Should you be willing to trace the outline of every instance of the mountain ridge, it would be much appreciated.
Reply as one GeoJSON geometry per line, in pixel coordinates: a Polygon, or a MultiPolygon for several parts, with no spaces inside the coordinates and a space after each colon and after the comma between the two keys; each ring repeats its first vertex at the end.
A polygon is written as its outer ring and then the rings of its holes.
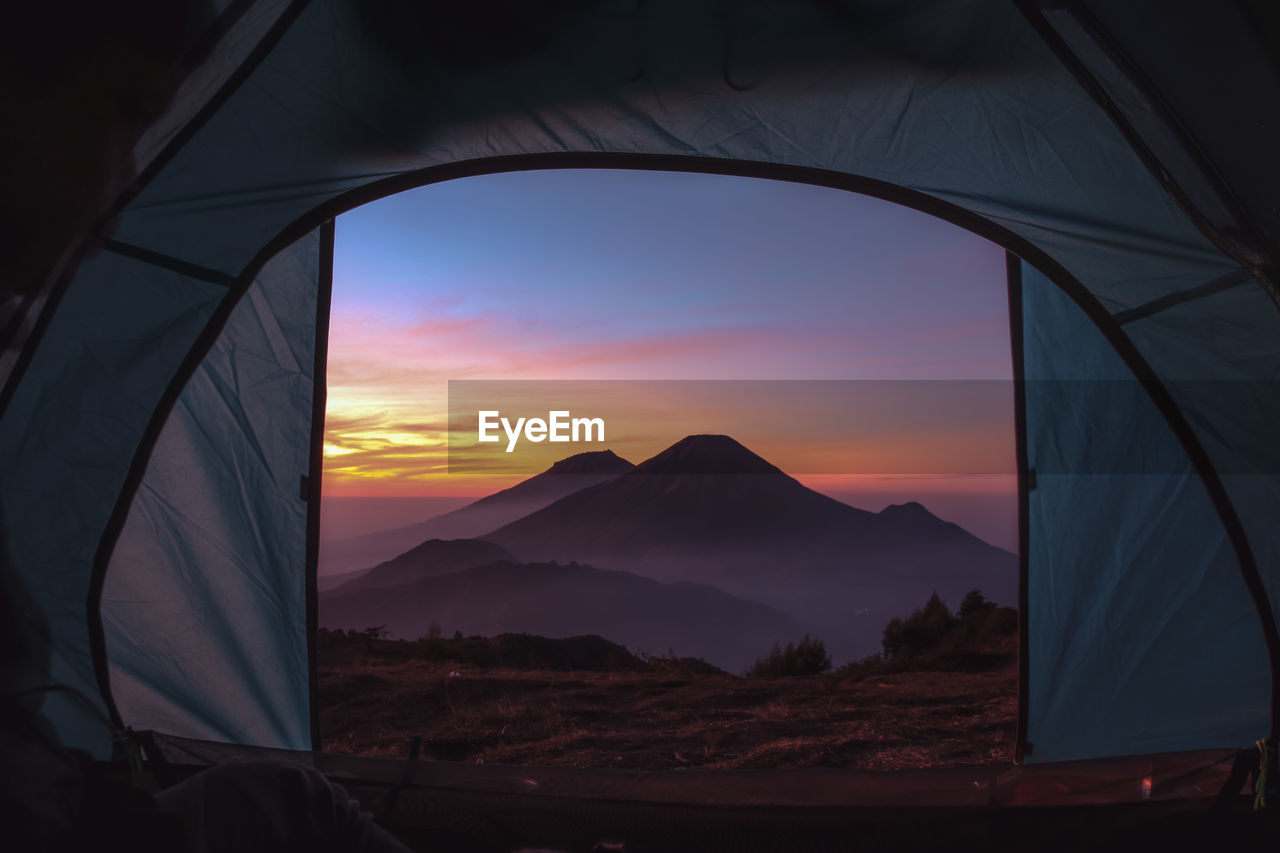
{"type": "Polygon", "coordinates": [[[344,594],[361,589],[391,587],[429,577],[514,558],[506,549],[484,540],[459,538],[449,540],[432,538],[389,560],[383,562],[343,584],[325,591],[344,594]]]}
{"type": "Polygon", "coordinates": [[[411,525],[321,543],[318,571],[323,584],[326,577],[357,573],[394,558],[428,539],[470,539],[545,506],[567,495],[633,469],[633,465],[609,449],[575,454],[558,461],[547,469],[510,487],[478,499],[464,506],[411,525]]]}
{"type": "Polygon", "coordinates": [[[878,514],[854,507],[812,490],[728,436],[690,435],[625,473],[572,494],[482,536],[527,561],[574,560],[664,580],[687,580],[711,584],[744,599],[769,602],[797,617],[812,618],[824,625],[833,644],[854,654],[874,652],[885,623],[916,606],[935,590],[957,603],[968,590],[979,587],[993,602],[1012,603],[1016,600],[1017,556],[985,543],[956,524],[940,519],[916,501],[888,506],[878,514]]]}

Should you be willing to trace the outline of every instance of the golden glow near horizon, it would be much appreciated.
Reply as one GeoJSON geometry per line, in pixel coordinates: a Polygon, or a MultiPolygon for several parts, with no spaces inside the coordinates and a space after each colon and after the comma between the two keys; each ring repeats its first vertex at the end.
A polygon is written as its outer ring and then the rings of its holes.
{"type": "Polygon", "coordinates": [[[792,381],[632,381],[446,382],[452,397],[423,393],[435,408],[404,403],[382,407],[330,405],[326,437],[326,493],[336,495],[399,495],[482,494],[531,476],[574,453],[606,449],[638,464],[691,433],[727,433],[792,476],[849,486],[874,482],[869,478],[911,478],[928,491],[949,490],[959,477],[980,482],[1014,474],[1010,452],[1011,385],[995,381],[908,381],[818,382],[792,381]],[[478,412],[492,406],[530,415],[561,407],[599,417],[609,425],[605,441],[598,443],[520,442],[512,453],[507,439],[483,445],[477,441],[478,412]]]}

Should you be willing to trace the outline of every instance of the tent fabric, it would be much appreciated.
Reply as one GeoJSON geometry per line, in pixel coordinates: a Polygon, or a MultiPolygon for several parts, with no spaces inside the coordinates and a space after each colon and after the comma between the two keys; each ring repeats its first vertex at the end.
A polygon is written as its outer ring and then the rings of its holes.
{"type": "Polygon", "coordinates": [[[229,0],[221,0],[216,26],[225,30],[217,41],[217,48],[184,78],[167,111],[142,134],[133,149],[132,156],[136,170],[143,175],[163,164],[165,152],[181,145],[184,129],[190,127],[200,111],[217,102],[217,94],[249,59],[252,54],[268,37],[273,27],[279,25],[290,4],[287,0],[261,0],[251,3],[233,3],[229,0]]]}
{"type": "Polygon", "coordinates": [[[1274,522],[1274,507],[1280,504],[1280,447],[1275,440],[1275,425],[1280,423],[1280,341],[1273,328],[1277,313],[1266,292],[1252,281],[1199,300],[1182,303],[1126,325],[1127,334],[1143,349],[1165,353],[1167,388],[1196,431],[1249,535],[1250,544],[1258,562],[1272,611],[1280,614],[1280,530],[1274,522]]]}
{"type": "Polygon", "coordinates": [[[217,341],[185,387],[158,440],[107,570],[102,600],[113,695],[121,716],[136,728],[197,732],[206,738],[232,742],[281,744],[300,749],[310,748],[306,590],[307,504],[298,484],[309,474],[318,281],[322,263],[319,233],[310,234],[270,261],[240,301],[217,341]]]}
{"type": "Polygon", "coordinates": [[[1246,745],[1268,729],[1270,676],[1266,645],[1253,603],[1220,520],[1185,453],[1144,389],[1080,308],[1044,276],[1023,262],[1021,276],[1027,463],[1035,473],[1029,496],[1028,612],[1027,731],[1032,762],[1180,750],[1191,744],[1246,745]]]}
{"type": "Polygon", "coordinates": [[[728,57],[728,73],[755,82],[744,92],[725,83],[724,26],[710,3],[655,3],[628,18],[613,4],[594,4],[566,20],[537,52],[456,67],[428,55],[419,43],[399,44],[390,30],[418,24],[420,37],[428,38],[428,22],[372,19],[344,0],[313,0],[248,80],[121,215],[117,239],[233,274],[299,216],[349,190],[413,170],[504,156],[580,152],[655,153],[798,165],[872,177],[930,194],[989,218],[1044,249],[1115,311],[1203,283],[1235,268],[1189,223],[1093,101],[1071,79],[1014,7],[994,0],[919,4],[870,30],[806,4],[765,4],[758,18],[738,22],[741,58],[728,57]],[[644,32],[640,80],[629,80],[619,58],[634,56],[637,29],[644,32]],[[1096,249],[1100,239],[1108,244],[1105,262],[1096,249]]]}
{"type": "Polygon", "coordinates": [[[1221,238],[1254,264],[1270,267],[1272,277],[1277,273],[1280,209],[1274,202],[1280,183],[1271,166],[1276,137],[1280,132],[1280,75],[1276,75],[1274,44],[1269,56],[1254,20],[1267,4],[1258,2],[1222,3],[1215,0],[1181,0],[1176,4],[1145,0],[1122,3],[1085,0],[1071,3],[1040,2],[1047,19],[1084,21],[1109,52],[1122,57],[1126,70],[1107,81],[1098,64],[1088,67],[1120,107],[1125,92],[1140,92],[1144,117],[1132,111],[1125,115],[1175,185],[1221,238]],[[1204,68],[1231,69],[1235,78],[1249,83],[1225,85],[1215,75],[1202,73],[1204,68]],[[1154,114],[1159,125],[1143,133],[1142,124],[1154,114]],[[1186,62],[1188,55],[1203,61],[1186,62]]]}
{"type": "MultiPolygon", "coordinates": [[[[1137,363],[1167,385],[1188,430],[1172,438],[1138,396],[1125,401],[1141,432],[1111,417],[1097,437],[1070,413],[1100,415],[1105,397],[1027,399],[1045,481],[1033,494],[1028,568],[1033,648],[1029,727],[1036,755],[1066,758],[1154,749],[1246,746],[1267,731],[1265,696],[1274,665],[1258,655],[1274,625],[1242,588],[1253,555],[1271,608],[1280,600],[1280,541],[1268,516],[1275,499],[1274,445],[1266,441],[1280,346],[1280,315],[1259,281],[1203,288],[1247,274],[1200,231],[1013,3],[1002,0],[857,4],[666,2],[510,6],[510,26],[431,5],[315,0],[261,8],[274,22],[215,97],[198,85],[174,109],[199,116],[118,217],[112,237],[120,251],[84,264],[69,285],[0,425],[0,509],[11,560],[54,630],[54,678],[96,695],[94,584],[108,579],[108,618],[124,706],[173,732],[290,747],[309,739],[306,686],[296,672],[275,693],[266,687],[297,660],[300,607],[299,506],[285,507],[290,471],[307,456],[304,338],[302,274],[258,274],[267,260],[349,206],[415,183],[496,170],[619,163],[733,171],[735,164],[800,169],[816,183],[857,175],[930,201],[1003,240],[1111,325],[1105,341],[1029,272],[1025,336],[1046,377],[1073,363],[1114,379],[1137,363]],[[182,608],[147,598],[146,585],[164,575],[211,636],[172,645],[172,661],[148,661],[155,638],[182,608]],[[157,406],[211,343],[209,334],[255,277],[262,284],[201,369],[162,435],[157,406]],[[249,333],[281,380],[254,385],[247,400],[231,404],[217,386],[249,333]],[[1188,466],[1187,443],[1199,442],[1244,530],[1223,528],[1224,496],[1188,466]],[[1210,708],[1205,697],[1158,683],[1185,668],[1229,701],[1210,708]],[[186,439],[206,495],[179,490],[182,464],[166,450],[186,439]],[[293,426],[246,468],[244,452],[276,414],[293,426]],[[244,693],[206,710],[206,684],[231,672],[244,693]],[[1149,435],[1153,476],[1114,470],[1149,435]],[[95,566],[126,511],[131,514],[110,567],[95,566]],[[134,510],[121,495],[151,461],[134,510]],[[1132,349],[1126,369],[1106,354],[1118,339],[1132,349]],[[1215,668],[1229,649],[1248,657],[1248,667],[1215,668]],[[206,418],[232,429],[226,436],[197,433],[206,418]],[[1101,677],[1109,692],[1098,708],[1085,708],[1101,677]],[[1071,714],[1088,710],[1098,726],[1074,726],[1071,714]],[[1066,479],[1046,480],[1057,453],[1066,479]],[[230,610],[254,589],[265,601],[230,610]],[[161,517],[184,533],[146,529],[161,517]],[[265,534],[268,515],[284,539],[265,534]]],[[[47,710],[67,744],[106,749],[96,715],[52,698],[47,710]]]]}
{"type": "Polygon", "coordinates": [[[24,138],[40,125],[40,115],[58,116],[48,138],[5,149],[21,158],[5,193],[15,212],[6,222],[6,248],[15,247],[21,259],[0,292],[0,388],[5,388],[31,336],[40,334],[38,324],[43,310],[75,268],[85,242],[94,243],[103,220],[117,213],[132,187],[141,186],[158,169],[163,153],[181,142],[182,132],[235,72],[288,5],[284,0],[207,0],[197,3],[144,2],[124,6],[80,7],[72,14],[61,8],[34,9],[5,56],[14,96],[7,104],[10,144],[24,138]],[[113,105],[86,109],[99,96],[117,95],[113,105]],[[60,251],[40,268],[40,252],[60,251]]]}
{"type": "Polygon", "coordinates": [[[11,583],[23,584],[53,639],[47,678],[71,690],[48,693],[43,711],[68,743],[102,756],[111,752],[106,710],[95,672],[86,609],[95,557],[131,464],[133,452],[172,376],[220,301],[227,296],[227,289],[104,252],[83,264],[81,273],[96,286],[71,289],[64,298],[0,424],[0,489],[3,493],[2,520],[11,583]]]}

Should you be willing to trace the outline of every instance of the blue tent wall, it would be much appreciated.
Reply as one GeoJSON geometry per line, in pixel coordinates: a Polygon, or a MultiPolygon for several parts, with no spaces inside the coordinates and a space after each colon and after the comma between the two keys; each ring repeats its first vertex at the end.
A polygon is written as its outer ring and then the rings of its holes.
{"type": "MultiPolygon", "coordinates": [[[[55,630],[55,677],[92,694],[90,580],[108,522],[124,510],[116,503],[163,392],[227,289],[177,271],[190,264],[235,280],[346,207],[398,185],[501,169],[591,163],[638,154],[679,157],[682,169],[703,157],[712,169],[730,161],[870,177],[953,205],[1028,247],[1105,313],[1120,317],[1240,270],[1193,227],[1099,108],[1071,78],[1012,4],[998,0],[911,4],[871,20],[849,20],[823,4],[765,3],[728,21],[714,2],[601,3],[564,13],[535,48],[468,63],[431,48],[429,20],[398,42],[345,0],[292,3],[278,42],[269,37],[225,98],[121,213],[113,238],[169,259],[170,269],[105,255],[83,266],[70,285],[0,427],[0,507],[12,561],[55,630]]],[[[1280,360],[1280,315],[1257,283],[1245,281],[1215,295],[1139,318],[1123,326],[1157,378],[1247,379],[1220,394],[1170,386],[1195,436],[1223,476],[1244,528],[1232,545],[1256,552],[1269,601],[1280,601],[1280,540],[1269,517],[1278,483],[1265,475],[1275,451],[1264,439],[1277,398],[1254,399],[1280,360]]],[[[92,713],[50,705],[65,740],[102,751],[104,732],[92,713]]],[[[1175,570],[1184,583],[1227,571],[1217,548],[1183,550],[1175,570]]],[[[228,736],[265,738],[267,746],[293,743],[301,722],[263,727],[228,725],[228,736]]],[[[1064,740],[1061,757],[1136,748],[1122,737],[1064,740]]],[[[1077,516],[1057,515],[1058,537],[1097,537],[1077,516]]],[[[1065,659],[1049,655],[1037,677],[1061,681],[1065,659]]],[[[245,636],[258,636],[269,609],[235,623],[245,636]]],[[[241,671],[246,685],[268,678],[278,659],[261,672],[241,671]]],[[[275,566],[261,565],[265,588],[276,589],[275,566]]]]}
{"type": "Polygon", "coordinates": [[[1092,322],[1055,284],[1023,262],[1021,288],[1028,467],[1036,473],[1028,498],[1027,682],[1027,738],[1033,747],[1027,760],[1048,761],[1221,746],[1246,746],[1269,730],[1269,658],[1255,608],[1218,515],[1187,456],[1145,390],[1092,322]]]}
{"type": "Polygon", "coordinates": [[[156,444],[108,568],[102,600],[113,695],[122,717],[133,726],[228,742],[263,743],[304,750],[311,747],[306,559],[308,508],[301,478],[320,475],[309,470],[315,355],[318,281],[327,263],[319,232],[312,232],[268,263],[237,305],[217,341],[185,387],[156,444]]]}
{"type": "Polygon", "coordinates": [[[0,510],[11,573],[26,586],[53,641],[46,681],[72,690],[47,693],[44,712],[68,745],[84,748],[101,757],[111,752],[106,710],[96,675],[87,614],[95,557],[129,472],[138,442],[179,365],[227,292],[227,288],[110,253],[103,253],[83,264],[78,278],[93,285],[69,289],[0,425],[0,510]]]}
{"type": "Polygon", "coordinates": [[[1248,277],[1239,284],[1195,300],[1177,303],[1125,323],[1124,330],[1143,351],[1159,354],[1160,371],[1171,394],[1205,448],[1248,535],[1272,612],[1280,614],[1280,525],[1275,523],[1276,507],[1280,506],[1280,443],[1275,440],[1280,419],[1280,331],[1276,327],[1280,314],[1261,286],[1248,277]]]}

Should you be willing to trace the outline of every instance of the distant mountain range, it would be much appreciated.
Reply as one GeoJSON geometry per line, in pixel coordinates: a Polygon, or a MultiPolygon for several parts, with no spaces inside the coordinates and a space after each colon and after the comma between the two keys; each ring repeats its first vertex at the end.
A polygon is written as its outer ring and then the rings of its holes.
{"type": "Polygon", "coordinates": [[[429,577],[503,561],[514,562],[515,558],[503,548],[492,543],[473,539],[429,539],[394,558],[365,571],[351,573],[354,577],[332,588],[331,592],[344,594],[363,589],[394,587],[429,577]]]}
{"type": "Polygon", "coordinates": [[[735,595],[768,603],[825,628],[829,642],[858,654],[876,650],[884,624],[920,606],[934,590],[955,607],[968,589],[979,588],[993,601],[1010,605],[1016,600],[1017,556],[981,541],[958,526],[938,518],[917,502],[891,506],[879,513],[860,510],[811,490],[726,435],[691,435],[623,475],[581,490],[484,536],[525,560],[577,560],[661,579],[681,579],[714,584],[735,595]]]}
{"type": "Polygon", "coordinates": [[[427,577],[402,585],[330,592],[320,595],[320,615],[324,627],[354,629],[383,625],[393,636],[412,639],[425,635],[434,622],[446,633],[493,635],[518,631],[555,638],[597,633],[632,650],[663,654],[672,649],[682,656],[699,657],[725,669],[740,672],[769,650],[774,641],[798,640],[810,629],[798,620],[767,605],[738,599],[712,586],[681,581],[665,583],[626,572],[608,571],[577,564],[535,563],[525,564],[503,561],[458,572],[427,577]]]}
{"type": "Polygon", "coordinates": [[[479,536],[544,507],[568,495],[633,469],[634,465],[609,450],[576,454],[560,461],[547,470],[516,485],[475,501],[458,509],[415,524],[322,544],[318,569],[321,590],[330,589],[357,576],[364,570],[398,555],[429,539],[459,539],[479,536]]]}
{"type": "Polygon", "coordinates": [[[620,643],[696,656],[734,672],[768,650],[774,641],[794,640],[809,630],[823,638],[837,662],[877,651],[885,623],[922,605],[934,590],[954,607],[975,587],[998,604],[1016,603],[1017,556],[987,544],[911,501],[872,514],[813,491],[726,435],[690,435],[637,467],[608,452],[577,455],[514,487],[422,524],[361,538],[369,551],[400,549],[373,568],[330,579],[321,600],[321,622],[328,627],[362,628],[383,624],[405,638],[420,636],[432,621],[467,634],[521,631],[557,636],[594,632],[620,643]]]}

